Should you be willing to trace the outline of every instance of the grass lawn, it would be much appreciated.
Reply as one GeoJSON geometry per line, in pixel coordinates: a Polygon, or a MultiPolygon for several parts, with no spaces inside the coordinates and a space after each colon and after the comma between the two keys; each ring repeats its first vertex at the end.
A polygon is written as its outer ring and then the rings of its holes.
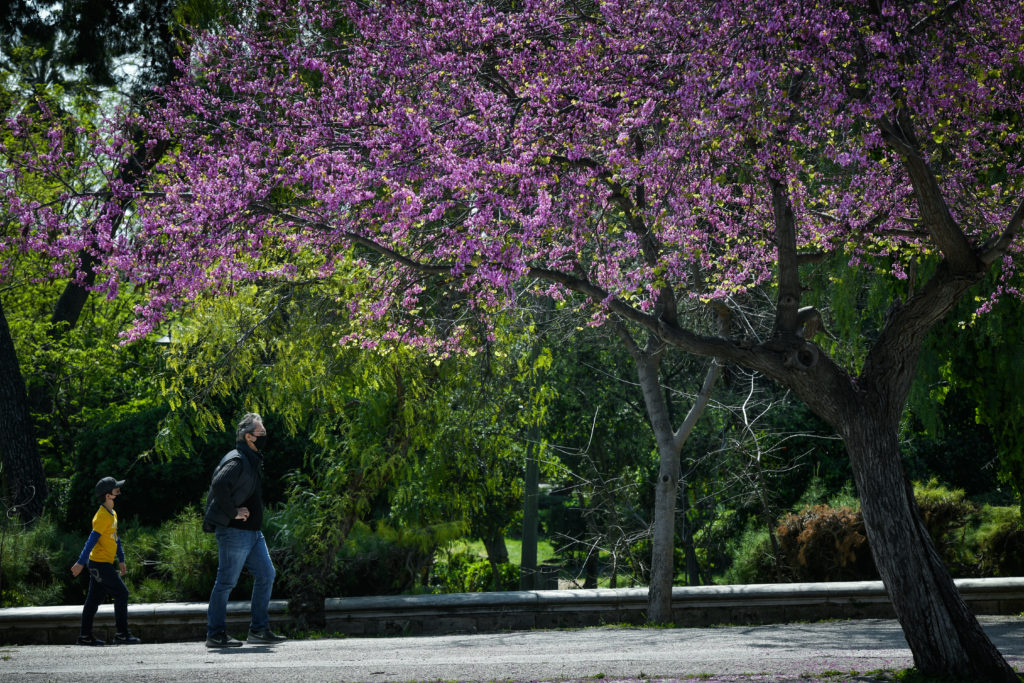
{"type": "MultiPolygon", "coordinates": [[[[483,543],[478,540],[461,540],[454,543],[449,549],[450,553],[469,552],[477,555],[485,560],[487,556],[483,543]]],[[[521,565],[521,540],[506,538],[506,545],[510,562],[515,565],[521,565]]],[[[538,564],[555,557],[554,550],[548,541],[542,539],[538,543],[538,564]]],[[[584,579],[582,575],[572,577],[564,567],[560,572],[561,579],[570,581],[569,587],[582,587],[584,579]]],[[[629,575],[620,574],[618,581],[618,587],[633,587],[641,584],[631,581],[629,575]]],[[[608,588],[610,580],[608,576],[599,576],[598,581],[598,586],[608,588]]]]}
{"type": "MultiPolygon", "coordinates": [[[[454,543],[451,548],[450,552],[468,552],[476,554],[486,559],[487,555],[483,542],[476,540],[462,540],[454,543]]],[[[521,551],[522,545],[521,540],[506,538],[505,542],[511,564],[521,565],[521,551]]],[[[538,542],[537,555],[537,562],[541,563],[554,557],[554,550],[548,541],[542,539],[538,542]]]]}

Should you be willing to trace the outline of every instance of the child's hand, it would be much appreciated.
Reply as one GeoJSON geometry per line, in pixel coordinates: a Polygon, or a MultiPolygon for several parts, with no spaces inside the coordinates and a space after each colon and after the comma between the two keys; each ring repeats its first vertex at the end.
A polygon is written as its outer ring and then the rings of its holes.
{"type": "Polygon", "coordinates": [[[76,562],[71,568],[71,572],[73,576],[77,577],[81,572],[84,567],[81,563],[76,562]]]}

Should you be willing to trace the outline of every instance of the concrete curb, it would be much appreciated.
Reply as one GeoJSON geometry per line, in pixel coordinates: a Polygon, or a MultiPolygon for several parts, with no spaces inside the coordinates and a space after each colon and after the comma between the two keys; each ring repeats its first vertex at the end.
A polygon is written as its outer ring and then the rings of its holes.
{"type": "MultiPolygon", "coordinates": [[[[406,635],[463,633],[544,628],[566,628],[607,624],[643,624],[646,618],[647,588],[527,591],[330,598],[323,605],[327,632],[351,635],[406,635]]],[[[853,582],[733,585],[673,588],[673,622],[678,626],[705,626],[717,624],[758,624],[860,618],[893,618],[892,610],[881,582],[853,582]]],[[[82,606],[0,608],[0,643],[72,643],[77,635],[82,606]]],[[[206,603],[129,604],[129,621],[132,631],[150,643],[201,639],[205,638],[206,603]]],[[[1024,613],[1024,577],[955,580],[962,596],[976,614],[1010,615],[1024,613]]],[[[248,628],[249,602],[231,602],[228,606],[229,633],[242,634],[248,628]]],[[[285,600],[272,600],[270,608],[273,627],[286,630],[293,624],[285,600]]],[[[94,622],[97,637],[113,636],[113,606],[102,605],[94,622]]]]}

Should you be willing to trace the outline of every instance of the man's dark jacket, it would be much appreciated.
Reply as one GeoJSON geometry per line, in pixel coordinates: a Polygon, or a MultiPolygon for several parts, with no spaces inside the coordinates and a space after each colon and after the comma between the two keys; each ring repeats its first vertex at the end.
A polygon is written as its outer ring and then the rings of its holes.
{"type": "Polygon", "coordinates": [[[260,485],[260,470],[261,456],[252,450],[243,442],[238,442],[235,449],[224,456],[214,472],[208,496],[207,507],[203,523],[203,531],[214,532],[217,526],[228,526],[232,524],[238,509],[255,496],[259,499],[260,485]]]}

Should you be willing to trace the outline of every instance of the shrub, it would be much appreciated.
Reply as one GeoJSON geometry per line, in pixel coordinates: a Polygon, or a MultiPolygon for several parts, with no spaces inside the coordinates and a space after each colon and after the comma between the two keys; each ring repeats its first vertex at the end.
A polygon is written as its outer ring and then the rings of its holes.
{"type": "MultiPolygon", "coordinates": [[[[217,574],[218,554],[216,540],[213,534],[202,531],[202,516],[197,508],[191,507],[182,511],[177,517],[160,528],[159,537],[160,545],[157,557],[157,570],[172,587],[176,600],[205,601],[209,596],[217,574]]],[[[247,581],[241,579],[233,594],[235,599],[246,599],[251,591],[251,579],[247,581]]],[[[243,572],[243,579],[248,575],[243,572]]]]}
{"type": "Polygon", "coordinates": [[[54,573],[61,554],[54,546],[56,528],[50,517],[43,517],[30,527],[24,527],[15,521],[4,518],[0,523],[0,592],[0,607],[6,607],[61,604],[62,584],[54,573]]]}
{"type": "MultiPolygon", "coordinates": [[[[963,490],[946,488],[934,480],[925,484],[915,483],[914,493],[924,524],[953,576],[1009,576],[1024,573],[1024,524],[1017,508],[983,506],[980,510],[966,498],[963,490]]],[[[780,550],[780,561],[788,579],[802,581],[854,580],[877,578],[860,513],[846,506],[818,505],[804,508],[800,513],[787,515],[780,525],[777,534],[780,550]]]]}
{"type": "Polygon", "coordinates": [[[973,564],[969,550],[964,544],[965,532],[975,517],[976,509],[966,498],[963,489],[949,489],[933,479],[926,484],[914,483],[914,494],[926,527],[940,554],[949,567],[959,569],[973,564]]]}
{"type": "Polygon", "coordinates": [[[824,504],[806,508],[797,514],[787,514],[776,531],[780,555],[779,561],[785,576],[795,581],[833,581],[866,580],[878,578],[868,544],[860,513],[846,507],[833,508],[824,504]]]}
{"type": "Polygon", "coordinates": [[[971,546],[976,548],[976,574],[982,576],[1018,576],[1024,574],[1024,529],[1019,508],[1013,507],[998,507],[985,505],[979,512],[980,524],[969,536],[971,546]]]}
{"type": "Polygon", "coordinates": [[[494,586],[494,574],[491,563],[485,558],[470,552],[449,553],[442,559],[434,563],[430,575],[429,584],[435,592],[448,593],[500,591],[519,589],[519,567],[510,563],[497,564],[500,581],[498,586],[494,586]]]}
{"type": "Polygon", "coordinates": [[[730,584],[770,583],[777,580],[774,558],[768,533],[764,528],[749,526],[738,539],[729,544],[733,560],[720,579],[723,583],[730,584]]]}
{"type": "MultiPolygon", "coordinates": [[[[128,574],[125,580],[131,592],[131,601],[136,602],[207,601],[215,579],[218,559],[216,542],[213,534],[202,532],[201,525],[202,519],[196,507],[188,507],[156,529],[129,523],[119,530],[125,552],[128,574]]],[[[233,594],[236,599],[247,599],[246,586],[239,586],[233,594]]],[[[240,585],[246,582],[244,573],[240,585]]]]}
{"type": "Polygon", "coordinates": [[[386,595],[402,593],[411,588],[429,564],[436,547],[436,542],[428,530],[400,529],[379,522],[372,527],[364,523],[356,523],[337,557],[338,569],[338,595],[386,595]]]}
{"type": "Polygon", "coordinates": [[[293,524],[294,505],[267,516],[266,534],[273,544],[272,557],[286,568],[280,572],[281,583],[290,589],[307,588],[314,584],[317,592],[325,596],[391,595],[408,591],[425,576],[437,546],[447,538],[443,526],[422,528],[395,528],[383,522],[372,524],[357,521],[329,558],[323,554],[325,546],[309,543],[305,534],[316,528],[293,524]],[[320,548],[314,552],[309,548],[320,548]]]}

